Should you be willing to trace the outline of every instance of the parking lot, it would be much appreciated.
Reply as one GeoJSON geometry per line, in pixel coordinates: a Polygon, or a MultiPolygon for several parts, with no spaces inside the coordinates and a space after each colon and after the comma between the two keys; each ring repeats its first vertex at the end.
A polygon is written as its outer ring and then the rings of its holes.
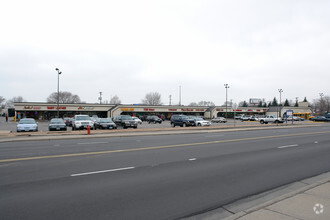
{"type": "MultiPolygon", "coordinates": [[[[257,121],[245,121],[243,122],[239,120],[228,119],[228,123],[212,123],[210,127],[230,127],[246,125],[259,125],[261,126],[259,122],[257,121]]],[[[14,118],[9,118],[8,122],[6,122],[5,117],[0,117],[0,130],[5,131],[17,132],[16,131],[16,124],[17,124],[14,120],[14,118]]],[[[138,129],[145,128],[149,129],[152,128],[171,128],[170,121],[166,120],[167,121],[164,121],[160,124],[152,124],[154,123],[149,124],[149,123],[144,121],[143,123],[138,125],[138,129]]],[[[49,121],[38,121],[39,131],[48,131],[48,127],[49,121]]],[[[314,122],[308,121],[295,121],[292,123],[297,124],[301,124],[312,123],[314,122]]],[[[70,131],[73,129],[69,126],[68,131],[70,131]]],[[[123,129],[122,127],[118,127],[118,129],[123,129]]],[[[291,125],[291,121],[287,123],[291,125]]],[[[52,131],[55,132],[57,131],[52,131]]]]}

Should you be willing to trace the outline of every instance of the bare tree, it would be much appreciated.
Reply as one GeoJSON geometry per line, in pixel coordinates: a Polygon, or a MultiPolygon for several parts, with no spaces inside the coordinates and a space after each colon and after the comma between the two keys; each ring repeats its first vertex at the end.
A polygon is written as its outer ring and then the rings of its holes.
{"type": "Polygon", "coordinates": [[[209,101],[200,101],[198,104],[198,106],[215,106],[215,104],[213,102],[209,101]]]}
{"type": "Polygon", "coordinates": [[[2,96],[0,96],[0,107],[1,109],[5,107],[4,106],[5,98],[2,96]]]}
{"type": "MultiPolygon", "coordinates": [[[[69,92],[63,91],[65,92],[59,92],[59,103],[81,103],[81,100],[79,96],[78,95],[74,95],[70,92],[69,92]]],[[[58,98],[58,94],[56,91],[48,96],[47,101],[49,103],[57,103],[58,98]]]]}
{"type": "Polygon", "coordinates": [[[121,104],[121,101],[117,95],[116,95],[112,97],[110,101],[110,104],[121,104]]]}
{"type": "Polygon", "coordinates": [[[163,104],[161,102],[161,94],[157,92],[149,92],[151,93],[147,93],[145,97],[142,101],[142,104],[151,105],[159,105],[163,104]]]}
{"type": "Polygon", "coordinates": [[[6,102],[6,106],[9,108],[13,108],[14,107],[14,103],[17,102],[26,102],[26,100],[21,96],[16,96],[18,97],[14,97],[6,102]]]}
{"type": "Polygon", "coordinates": [[[191,102],[188,106],[197,106],[199,105],[195,102],[191,102]]]}

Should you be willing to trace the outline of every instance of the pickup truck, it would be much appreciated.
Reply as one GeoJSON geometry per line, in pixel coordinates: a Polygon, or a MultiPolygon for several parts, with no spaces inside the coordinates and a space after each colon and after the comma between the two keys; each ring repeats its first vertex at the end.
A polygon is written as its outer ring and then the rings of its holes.
{"type": "Polygon", "coordinates": [[[283,119],[280,117],[278,117],[274,115],[268,115],[262,118],[259,118],[259,120],[261,124],[276,123],[283,123],[283,119]]]}

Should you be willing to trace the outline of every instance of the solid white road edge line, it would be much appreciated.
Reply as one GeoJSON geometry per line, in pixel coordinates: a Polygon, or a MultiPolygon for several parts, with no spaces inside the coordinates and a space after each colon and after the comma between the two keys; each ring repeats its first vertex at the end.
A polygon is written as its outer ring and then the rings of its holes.
{"type": "Polygon", "coordinates": [[[98,171],[83,173],[69,175],[72,177],[79,176],[88,175],[101,173],[112,172],[126,170],[133,169],[136,167],[127,167],[125,168],[121,168],[108,170],[98,171]]]}
{"type": "Polygon", "coordinates": [[[281,146],[277,148],[280,149],[287,148],[299,146],[297,145],[299,144],[295,144],[293,145],[281,146]]]}

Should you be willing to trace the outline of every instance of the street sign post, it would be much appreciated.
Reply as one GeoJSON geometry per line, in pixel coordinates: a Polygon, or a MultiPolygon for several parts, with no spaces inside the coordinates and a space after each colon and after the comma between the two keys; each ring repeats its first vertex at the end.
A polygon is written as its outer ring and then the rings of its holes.
{"type": "Polygon", "coordinates": [[[292,125],[293,123],[293,110],[287,110],[286,113],[286,123],[287,125],[288,118],[291,117],[292,125]]]}

